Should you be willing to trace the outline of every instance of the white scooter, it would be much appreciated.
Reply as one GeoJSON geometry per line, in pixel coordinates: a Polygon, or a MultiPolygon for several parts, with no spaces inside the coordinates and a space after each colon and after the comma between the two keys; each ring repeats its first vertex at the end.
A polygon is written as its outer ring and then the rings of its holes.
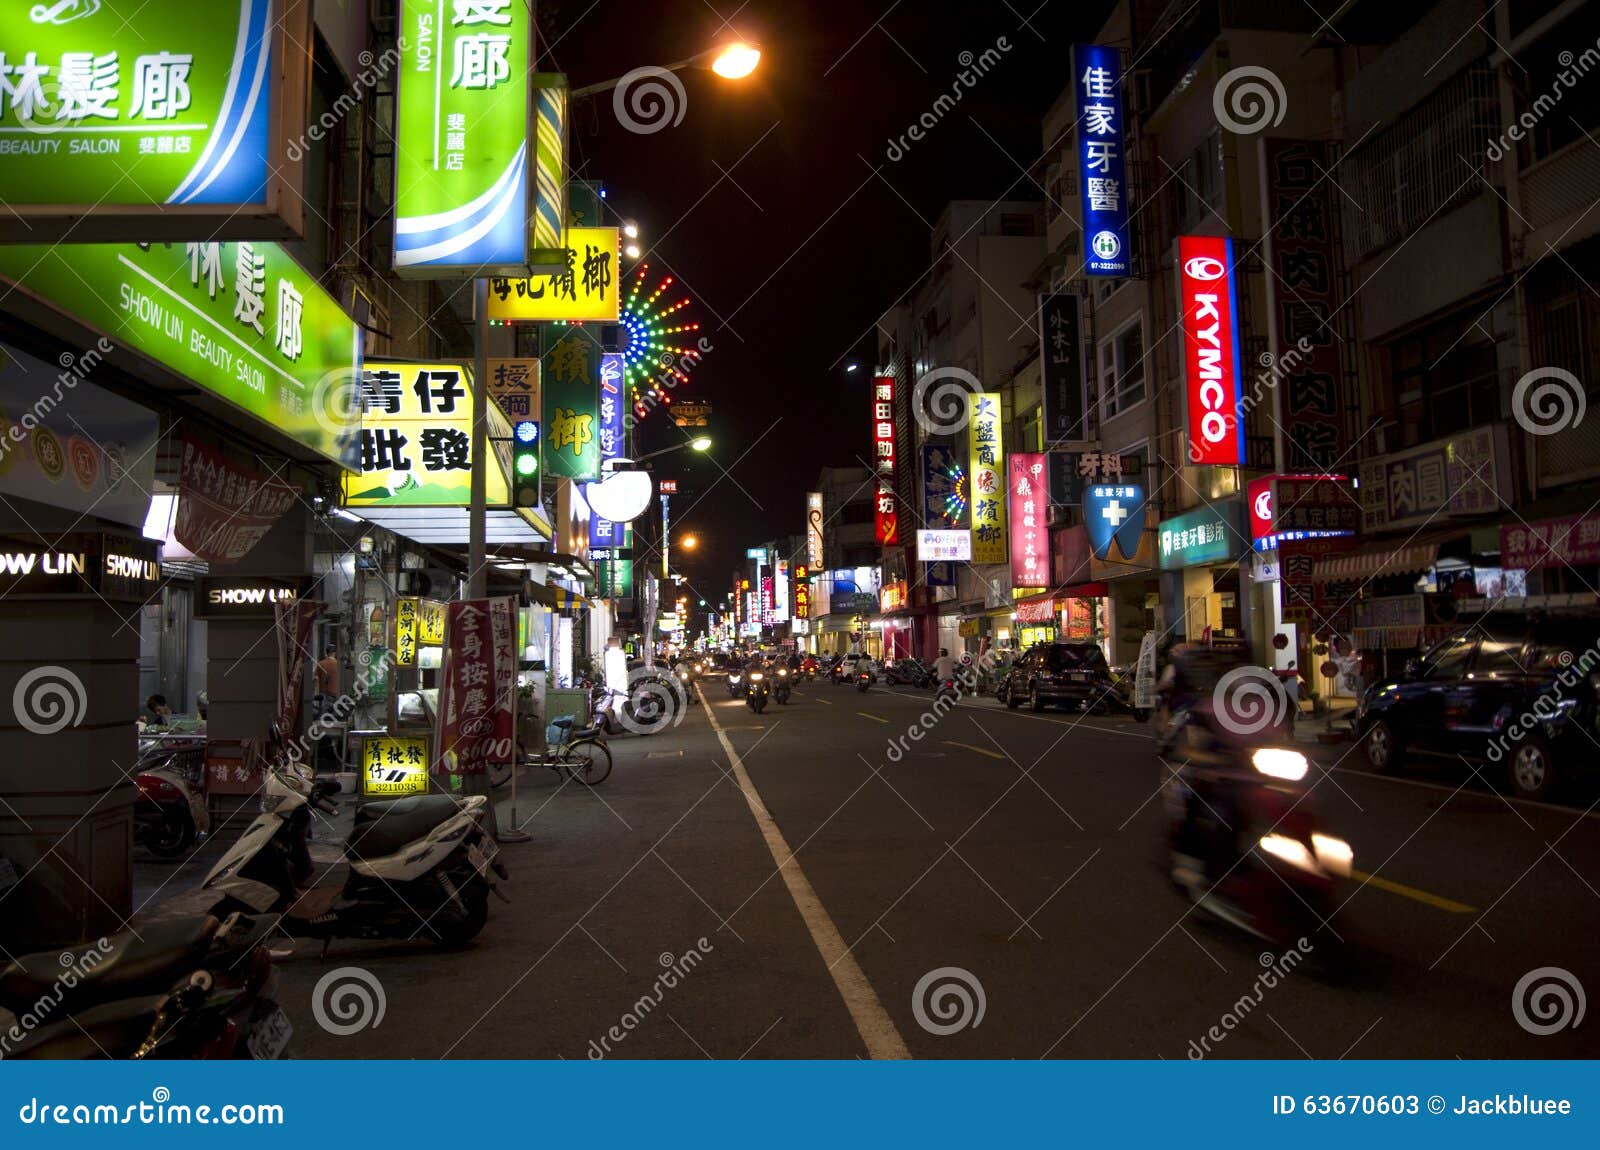
{"type": "Polygon", "coordinates": [[[425,795],[363,804],[345,849],[350,875],[341,890],[299,890],[313,869],[307,844],[312,807],[330,813],[338,808],[325,797],[339,790],[336,780],[317,781],[301,766],[281,763],[269,769],[262,812],[204,880],[203,888],[225,896],[218,912],[233,908],[280,913],[280,928],[291,937],[397,939],[424,938],[446,947],[464,945],[479,933],[487,920],[489,893],[495,891],[495,876],[510,877],[485,826],[488,799],[484,796],[425,795]]]}

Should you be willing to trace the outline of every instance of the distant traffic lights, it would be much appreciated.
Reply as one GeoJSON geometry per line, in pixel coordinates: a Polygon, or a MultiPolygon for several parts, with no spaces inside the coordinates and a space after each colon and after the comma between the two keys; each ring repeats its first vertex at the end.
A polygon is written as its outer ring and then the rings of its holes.
{"type": "Polygon", "coordinates": [[[513,428],[512,463],[513,479],[513,505],[520,507],[531,507],[540,505],[540,425],[537,421],[523,420],[517,422],[513,428]]]}

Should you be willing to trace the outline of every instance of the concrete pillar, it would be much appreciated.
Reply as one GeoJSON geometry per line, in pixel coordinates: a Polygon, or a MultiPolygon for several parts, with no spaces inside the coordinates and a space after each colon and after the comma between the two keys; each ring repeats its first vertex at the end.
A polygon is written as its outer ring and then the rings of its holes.
{"type": "Polygon", "coordinates": [[[0,945],[14,955],[116,932],[132,914],[131,872],[133,773],[137,755],[139,604],[80,598],[33,598],[5,596],[0,603],[0,767],[0,853],[21,881],[12,886],[0,877],[0,945]]]}

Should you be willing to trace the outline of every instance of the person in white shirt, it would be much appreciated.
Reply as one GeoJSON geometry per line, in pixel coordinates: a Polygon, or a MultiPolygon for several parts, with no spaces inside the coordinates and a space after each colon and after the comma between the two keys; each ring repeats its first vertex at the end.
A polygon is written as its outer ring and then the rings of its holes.
{"type": "Polygon", "coordinates": [[[937,685],[954,679],[960,661],[951,656],[947,648],[940,648],[939,656],[934,665],[934,677],[937,685]]]}

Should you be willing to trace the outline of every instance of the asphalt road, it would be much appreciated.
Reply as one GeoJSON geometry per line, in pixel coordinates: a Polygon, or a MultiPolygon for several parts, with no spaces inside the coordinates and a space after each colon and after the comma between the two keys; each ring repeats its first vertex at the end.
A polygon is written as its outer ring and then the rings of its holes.
{"type": "Polygon", "coordinates": [[[1003,711],[986,702],[958,707],[916,743],[904,735],[931,706],[927,693],[811,685],[757,717],[715,681],[677,728],[650,738],[615,739],[615,773],[592,792],[542,771],[521,782],[517,815],[533,842],[503,848],[513,878],[479,940],[459,953],[413,944],[336,943],[326,957],[307,944],[279,963],[282,1000],[295,1026],[297,1057],[981,1057],[1191,1057],[1214,1026],[1213,1058],[1593,1057],[1600,1053],[1596,1021],[1541,1037],[1518,1025],[1512,991],[1528,971],[1557,966],[1600,991],[1600,819],[1592,809],[1506,800],[1461,766],[1395,780],[1365,774],[1343,746],[1319,753],[1316,795],[1329,823],[1353,843],[1358,874],[1334,923],[1356,953],[1352,972],[1333,980],[1304,967],[1264,987],[1263,944],[1188,907],[1158,867],[1160,764],[1146,729],[1127,720],[1003,711]],[[353,966],[382,986],[381,1022],[341,1036],[318,1023],[312,1004],[320,981],[353,966]],[[955,967],[982,1019],[947,1033],[937,1006],[962,1011],[957,996],[934,997],[932,1010],[913,1004],[919,979],[955,967]]]}

